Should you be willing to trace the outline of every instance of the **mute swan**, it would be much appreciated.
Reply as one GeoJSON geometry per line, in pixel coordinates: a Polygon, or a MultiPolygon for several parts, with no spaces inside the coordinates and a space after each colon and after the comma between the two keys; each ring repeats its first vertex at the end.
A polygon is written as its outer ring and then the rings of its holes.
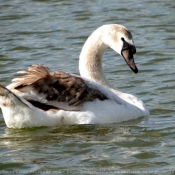
{"type": "Polygon", "coordinates": [[[13,79],[11,84],[6,87],[0,85],[0,104],[6,125],[10,128],[18,128],[44,126],[55,126],[63,124],[83,124],[106,123],[115,123],[137,118],[143,116],[148,116],[149,112],[141,100],[132,95],[120,92],[111,88],[104,75],[102,69],[102,56],[105,49],[109,47],[123,56],[129,67],[137,74],[138,70],[134,62],[134,58],[133,56],[136,52],[131,33],[124,26],[116,24],[111,24],[109,25],[104,25],[95,30],[86,41],[81,51],[79,64],[80,76],[61,71],[52,72],[46,67],[40,64],[29,67],[28,70],[20,71],[23,75],[17,78],[13,79]]]}

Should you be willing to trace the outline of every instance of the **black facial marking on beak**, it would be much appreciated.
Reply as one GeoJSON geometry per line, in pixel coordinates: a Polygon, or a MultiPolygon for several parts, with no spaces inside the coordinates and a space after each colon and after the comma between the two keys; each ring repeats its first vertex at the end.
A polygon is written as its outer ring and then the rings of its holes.
{"type": "Polygon", "coordinates": [[[121,39],[123,42],[123,47],[121,51],[121,54],[124,58],[126,62],[131,69],[131,71],[132,69],[134,73],[138,73],[138,70],[135,64],[134,60],[134,56],[132,56],[136,53],[136,49],[135,46],[128,43],[123,39],[125,38],[121,38],[121,39]]]}

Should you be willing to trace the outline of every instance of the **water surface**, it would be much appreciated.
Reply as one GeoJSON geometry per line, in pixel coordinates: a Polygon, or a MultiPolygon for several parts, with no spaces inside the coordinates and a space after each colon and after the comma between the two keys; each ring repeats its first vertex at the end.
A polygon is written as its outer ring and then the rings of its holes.
{"type": "Polygon", "coordinates": [[[78,58],[83,44],[92,31],[103,24],[118,23],[127,27],[132,32],[137,50],[135,61],[140,72],[136,75],[128,68],[124,60],[117,54],[113,51],[107,50],[104,55],[103,62],[104,71],[113,87],[128,93],[134,94],[145,102],[151,113],[150,117],[116,124],[94,125],[77,125],[53,127],[46,127],[16,130],[6,128],[1,111],[0,114],[0,174],[32,174],[126,174],[175,174],[175,168],[174,164],[175,160],[175,102],[174,78],[175,68],[175,25],[174,21],[175,11],[175,4],[173,0],[146,1],[126,1],[112,0],[108,2],[97,0],[93,1],[67,0],[62,1],[46,0],[30,0],[26,1],[18,0],[1,0],[0,7],[0,83],[8,85],[15,76],[17,71],[24,69],[33,64],[41,63],[47,65],[52,70],[56,70],[60,69],[78,74],[78,58]]]}

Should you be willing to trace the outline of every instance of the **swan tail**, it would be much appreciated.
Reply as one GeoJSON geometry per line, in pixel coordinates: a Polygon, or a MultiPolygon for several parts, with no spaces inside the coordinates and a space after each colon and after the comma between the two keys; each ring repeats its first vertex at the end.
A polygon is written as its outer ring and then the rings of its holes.
{"type": "Polygon", "coordinates": [[[30,108],[28,104],[18,96],[2,85],[0,83],[0,106],[2,109],[5,108],[12,108],[16,106],[16,105],[20,105],[22,107],[28,107],[30,108]]]}
{"type": "Polygon", "coordinates": [[[33,110],[31,105],[25,100],[18,96],[8,89],[2,85],[0,83],[0,107],[2,110],[2,111],[6,125],[10,128],[20,128],[19,124],[21,123],[21,119],[24,118],[22,119],[26,118],[26,114],[32,113],[33,110]]]}

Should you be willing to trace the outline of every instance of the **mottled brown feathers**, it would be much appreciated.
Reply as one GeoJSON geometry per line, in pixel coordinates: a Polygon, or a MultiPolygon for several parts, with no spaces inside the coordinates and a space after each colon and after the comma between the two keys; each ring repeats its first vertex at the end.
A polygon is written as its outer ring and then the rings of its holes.
{"type": "MultiPolygon", "coordinates": [[[[27,91],[27,87],[29,87],[35,90],[40,94],[44,94],[47,101],[52,101],[63,102],[68,103],[69,106],[76,106],[83,103],[84,102],[91,101],[95,99],[103,100],[107,99],[107,97],[99,91],[95,89],[89,88],[81,77],[75,76],[62,71],[52,72],[46,67],[42,65],[33,65],[26,71],[22,71],[26,74],[21,77],[17,78],[16,80],[14,89],[16,89],[19,91],[25,92],[26,89],[27,91]]],[[[36,106],[38,105],[37,103],[36,106]]]]}

